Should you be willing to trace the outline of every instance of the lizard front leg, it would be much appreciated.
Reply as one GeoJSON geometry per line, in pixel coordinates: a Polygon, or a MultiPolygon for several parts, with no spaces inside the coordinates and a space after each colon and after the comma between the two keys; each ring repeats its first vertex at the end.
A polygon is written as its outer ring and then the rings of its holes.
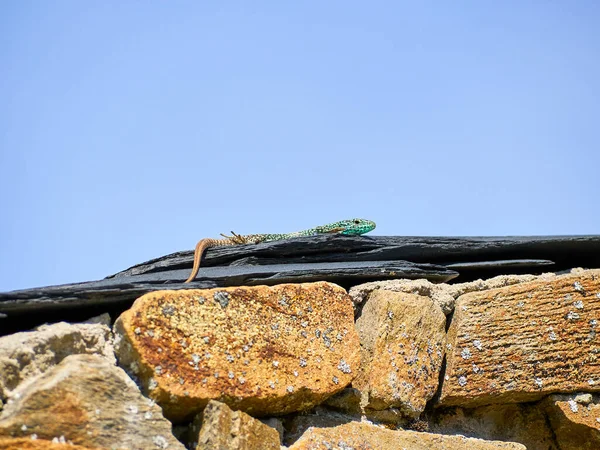
{"type": "Polygon", "coordinates": [[[251,243],[251,241],[245,236],[236,234],[236,233],[232,231],[230,232],[232,236],[228,236],[224,234],[219,234],[232,242],[232,243],[240,245],[251,243]]]}

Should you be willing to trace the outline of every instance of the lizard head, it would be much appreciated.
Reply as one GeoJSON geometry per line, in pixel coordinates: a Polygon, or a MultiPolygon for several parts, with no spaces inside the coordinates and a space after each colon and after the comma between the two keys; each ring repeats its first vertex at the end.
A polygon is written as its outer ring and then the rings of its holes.
{"type": "Polygon", "coordinates": [[[369,232],[375,229],[376,225],[373,221],[362,219],[351,219],[340,221],[320,227],[322,233],[337,233],[345,235],[361,235],[369,232]]]}

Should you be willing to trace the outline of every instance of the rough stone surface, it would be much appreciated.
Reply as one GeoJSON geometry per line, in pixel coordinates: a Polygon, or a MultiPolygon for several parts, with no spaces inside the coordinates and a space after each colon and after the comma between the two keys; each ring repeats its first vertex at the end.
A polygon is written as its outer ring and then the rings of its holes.
{"type": "Polygon", "coordinates": [[[467,294],[459,298],[448,334],[447,365],[439,404],[446,406],[455,405],[470,407],[494,403],[506,403],[532,401],[554,392],[600,391],[600,339],[597,335],[600,317],[600,270],[589,270],[486,291],[467,294]]]}
{"type": "MultiPolygon", "coordinates": [[[[109,308],[122,308],[131,305],[135,299],[146,293],[164,290],[214,288],[221,286],[246,286],[275,285],[285,283],[303,283],[317,281],[334,281],[352,284],[369,279],[389,279],[398,278],[419,279],[423,278],[438,282],[448,281],[458,276],[458,272],[444,266],[398,260],[388,261],[346,261],[308,264],[304,263],[291,264],[283,261],[270,265],[256,265],[246,264],[239,266],[213,267],[201,267],[198,275],[190,285],[183,282],[189,275],[191,268],[162,272],[144,274],[131,277],[118,277],[102,280],[45,287],[0,293],[0,319],[10,328],[13,323],[28,323],[28,317],[46,321],[46,314],[54,314],[58,311],[80,312],[96,310],[100,307],[109,308]]],[[[4,333],[4,325],[0,333],[4,333]]]]}
{"type": "Polygon", "coordinates": [[[333,396],[324,401],[322,405],[332,408],[351,415],[362,415],[364,411],[360,404],[361,400],[361,391],[355,388],[350,387],[344,389],[333,396]]]}
{"type": "Polygon", "coordinates": [[[542,401],[561,450],[595,450],[600,449],[600,396],[587,394],[581,395],[553,395],[542,401]]]}
{"type": "Polygon", "coordinates": [[[105,358],[95,355],[73,355],[67,357],[59,364],[38,377],[35,382],[19,386],[13,393],[13,402],[7,406],[0,417],[0,436],[30,438],[34,435],[41,439],[51,440],[56,437],[67,442],[89,447],[128,449],[185,449],[171,434],[171,424],[162,416],[161,409],[155,404],[141,395],[138,388],[122,369],[115,366],[105,358]]]}
{"type": "Polygon", "coordinates": [[[300,414],[291,416],[284,419],[284,435],[283,444],[288,446],[294,444],[310,427],[319,428],[330,428],[356,421],[360,421],[360,417],[329,410],[322,407],[316,407],[309,413],[300,414]]]}
{"type": "Polygon", "coordinates": [[[457,283],[452,285],[448,285],[451,289],[452,294],[455,299],[462,295],[473,292],[479,292],[488,290],[501,288],[527,282],[538,280],[550,281],[557,276],[553,273],[545,273],[540,275],[533,275],[529,274],[519,275],[501,275],[484,280],[480,279],[473,281],[462,283],[457,283]]]}
{"type": "Polygon", "coordinates": [[[496,441],[487,441],[459,436],[448,436],[410,431],[392,431],[365,423],[354,422],[331,428],[311,428],[296,442],[288,450],[347,449],[376,450],[395,450],[405,448],[412,450],[428,450],[433,449],[456,450],[497,450],[502,449],[527,450],[522,444],[496,441]]]}
{"type": "Polygon", "coordinates": [[[376,410],[362,407],[360,404],[361,400],[361,393],[356,389],[346,389],[323,402],[321,407],[317,407],[316,409],[322,408],[328,410],[322,414],[330,414],[334,412],[340,413],[356,420],[361,419],[370,421],[388,426],[401,427],[405,427],[414,420],[408,417],[399,409],[394,407],[381,410],[376,410]]]}
{"type": "Polygon", "coordinates": [[[426,402],[433,397],[437,388],[444,351],[446,318],[439,306],[426,297],[382,290],[377,290],[371,294],[356,324],[361,344],[361,364],[358,376],[353,383],[353,387],[361,391],[361,406],[368,409],[381,410],[396,407],[409,417],[416,417],[424,410],[426,402]]]}
{"type": "Polygon", "coordinates": [[[111,318],[110,314],[106,313],[104,313],[90,318],[80,323],[89,324],[101,324],[106,326],[110,328],[111,324],[111,318]]]}
{"type": "Polygon", "coordinates": [[[428,421],[428,431],[433,433],[453,435],[461,435],[488,440],[508,441],[521,443],[529,450],[558,450],[551,430],[544,414],[537,404],[508,404],[504,405],[489,405],[473,409],[455,408],[434,411],[428,421]]]}
{"type": "MultiPolygon", "coordinates": [[[[364,302],[373,291],[380,290],[409,293],[428,297],[436,303],[446,315],[453,311],[456,298],[466,293],[480,291],[507,286],[534,280],[539,277],[535,275],[501,275],[485,280],[478,280],[469,282],[453,284],[440,283],[436,284],[424,279],[416,280],[408,280],[404,279],[377,281],[362,284],[355,286],[350,289],[349,294],[355,304],[360,304],[364,302]]],[[[554,276],[549,274],[544,277],[554,276]]]]}
{"type": "MultiPolygon", "coordinates": [[[[600,263],[600,236],[536,236],[478,237],[361,236],[320,235],[279,241],[272,241],[254,245],[215,247],[207,249],[203,262],[204,267],[228,264],[239,260],[253,258],[253,264],[270,264],[273,260],[291,262],[383,261],[401,260],[439,264],[474,263],[532,259],[537,260],[543,259],[555,262],[554,269],[559,270],[576,266],[597,267],[600,263]]],[[[185,251],[171,254],[140,264],[113,276],[127,276],[159,271],[170,270],[192,265],[194,251],[185,251]]]]}
{"type": "MultiPolygon", "coordinates": [[[[447,281],[459,275],[464,281],[510,273],[540,273],[547,264],[553,263],[552,270],[559,271],[579,265],[586,267],[600,267],[600,236],[463,237],[342,236],[338,235],[315,236],[250,245],[215,247],[207,249],[199,276],[194,283],[194,288],[214,288],[218,286],[259,285],[326,280],[352,285],[367,279],[374,280],[402,278],[419,279],[425,278],[437,282],[447,281]],[[209,266],[232,264],[226,267],[209,266]]],[[[191,287],[181,282],[188,277],[192,264],[193,250],[169,255],[138,265],[104,280],[0,293],[0,335],[27,329],[47,320],[48,313],[55,316],[54,320],[82,321],[84,315],[107,308],[116,313],[127,307],[138,297],[148,292],[165,289],[186,289],[191,287]]]]}
{"type": "Polygon", "coordinates": [[[412,420],[404,415],[400,409],[393,407],[381,410],[375,410],[361,406],[361,393],[358,389],[352,388],[347,388],[327,399],[322,405],[345,414],[355,417],[361,418],[365,418],[374,422],[398,426],[404,426],[412,420]]]}
{"type": "Polygon", "coordinates": [[[241,450],[280,450],[280,435],[275,429],[240,411],[234,411],[222,402],[210,401],[204,410],[202,424],[195,446],[196,450],[218,450],[222,449],[241,450]]]}
{"type": "Polygon", "coordinates": [[[276,417],[271,417],[267,418],[263,418],[259,419],[262,423],[272,428],[278,433],[279,437],[279,442],[282,443],[283,441],[284,430],[283,423],[283,419],[276,417]]]}
{"type": "Polygon", "coordinates": [[[0,438],[0,450],[103,450],[96,447],[87,447],[60,442],[59,438],[55,438],[54,441],[42,439],[20,438],[0,438]]]}
{"type": "Polygon", "coordinates": [[[354,327],[352,302],[345,291],[337,285],[321,282],[309,284],[226,288],[206,290],[161,291],[145,295],[118,319],[115,325],[117,354],[121,365],[137,376],[146,390],[163,408],[165,415],[178,422],[199,412],[211,399],[222,401],[233,408],[258,416],[289,413],[310,408],[342,389],[352,381],[360,364],[360,344],[354,327]]]}
{"type": "Polygon", "coordinates": [[[40,374],[60,363],[67,356],[73,354],[97,354],[104,357],[114,365],[115,358],[111,342],[110,330],[107,326],[100,324],[70,324],[62,322],[54,324],[41,326],[35,331],[17,333],[8,336],[0,337],[0,400],[5,400],[19,384],[40,374]]]}

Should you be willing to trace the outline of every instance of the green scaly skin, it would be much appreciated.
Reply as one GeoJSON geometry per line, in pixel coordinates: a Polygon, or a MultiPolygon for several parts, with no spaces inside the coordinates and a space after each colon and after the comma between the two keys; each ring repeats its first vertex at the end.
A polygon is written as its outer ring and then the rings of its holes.
{"type": "Polygon", "coordinates": [[[284,234],[263,234],[241,235],[231,232],[232,236],[221,235],[226,239],[202,239],[197,243],[194,256],[194,263],[191,275],[184,283],[190,283],[196,276],[200,266],[200,261],[206,248],[216,246],[224,246],[250,244],[280,240],[306,236],[312,236],[324,234],[361,235],[371,231],[377,226],[373,221],[362,219],[348,219],[301,231],[284,234]]]}

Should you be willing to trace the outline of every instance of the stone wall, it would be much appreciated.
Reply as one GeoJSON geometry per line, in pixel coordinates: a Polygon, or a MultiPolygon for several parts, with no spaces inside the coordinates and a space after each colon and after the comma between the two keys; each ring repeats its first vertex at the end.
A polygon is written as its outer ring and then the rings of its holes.
{"type": "Polygon", "coordinates": [[[393,280],[368,283],[347,290],[328,282],[155,291],[143,295],[113,323],[107,315],[86,323],[57,323],[0,338],[0,449],[84,448],[89,449],[277,449],[281,446],[294,449],[600,449],[600,337],[596,336],[600,314],[600,270],[575,269],[565,274],[503,276],[459,284],[434,284],[425,280],[393,280]]]}

